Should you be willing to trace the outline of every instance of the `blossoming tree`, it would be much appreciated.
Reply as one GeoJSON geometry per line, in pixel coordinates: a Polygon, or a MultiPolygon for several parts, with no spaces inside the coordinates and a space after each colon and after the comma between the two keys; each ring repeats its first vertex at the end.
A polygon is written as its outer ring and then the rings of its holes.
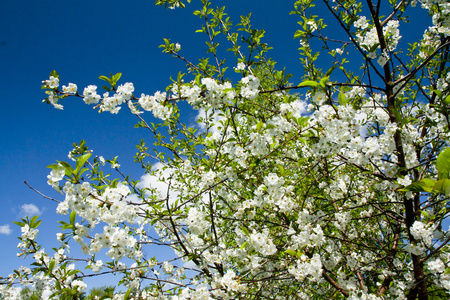
{"type": "MultiPolygon", "coordinates": [[[[243,16],[234,25],[224,8],[217,8],[206,0],[202,0],[203,8],[194,12],[204,22],[200,30],[206,37],[210,58],[195,63],[182,56],[180,45],[164,40],[163,51],[185,61],[188,68],[161,93],[134,95],[133,83],[118,84],[121,74],[99,77],[108,83],[104,95],[93,84],[80,91],[74,83],[60,87],[60,76],[54,71],[43,84],[48,97],[44,100],[60,110],[65,97],[77,97],[102,112],[118,113],[123,106],[139,119],[136,127],[145,128],[155,139],[154,152],[142,141],[135,159],[147,173],[166,185],[164,190],[135,181],[121,173],[117,161],[94,157],[83,141],[71,153],[72,161],[60,161],[52,165],[48,183],[66,197],[57,207],[57,213],[70,216],[61,222],[63,231],[58,235],[60,246],[54,253],[44,252],[39,245],[37,217],[16,222],[22,227],[20,255],[33,255],[35,262],[32,268],[23,267],[4,280],[0,290],[4,299],[15,296],[17,281],[32,284],[35,289],[51,291],[56,299],[75,299],[86,288],[82,278],[114,272],[120,274],[127,291],[115,294],[114,299],[446,299],[450,296],[450,234],[448,227],[450,184],[449,118],[450,92],[449,52],[450,40],[450,4],[443,0],[392,0],[388,1],[302,0],[294,2],[292,14],[298,15],[299,28],[294,36],[300,41],[300,57],[304,70],[302,82],[290,83],[291,75],[275,68],[275,62],[268,57],[270,47],[263,42],[264,30],[251,27],[250,16],[243,16]],[[412,14],[428,14],[431,22],[420,40],[408,40],[401,30],[417,26],[407,17],[412,14]],[[204,116],[198,120],[202,130],[189,127],[180,120],[180,103],[187,103],[204,116]],[[175,257],[169,261],[145,258],[143,253],[150,244],[172,249],[175,257]],[[79,244],[86,257],[74,258],[67,253],[67,245],[73,241],[79,244]],[[225,43],[236,58],[229,66],[217,52],[225,43]],[[114,179],[102,171],[105,162],[111,164],[121,176],[114,179]],[[148,122],[148,112],[161,121],[156,124],[148,122]],[[110,261],[97,259],[103,252],[110,261]],[[328,32],[327,23],[336,27],[328,32]]],[[[185,6],[180,0],[157,0],[156,4],[171,7],[185,6]]]]}

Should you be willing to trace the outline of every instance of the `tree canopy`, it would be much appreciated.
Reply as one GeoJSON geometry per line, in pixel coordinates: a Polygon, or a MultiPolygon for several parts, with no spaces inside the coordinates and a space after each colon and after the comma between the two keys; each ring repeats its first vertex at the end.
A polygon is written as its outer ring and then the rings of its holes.
{"type": "MultiPolygon", "coordinates": [[[[262,29],[252,27],[250,15],[238,17],[217,4],[202,0],[202,8],[193,12],[202,22],[198,31],[205,36],[208,50],[197,62],[184,56],[182,46],[166,38],[161,50],[186,63],[186,67],[163,92],[135,95],[133,83],[122,81],[121,73],[98,77],[104,82],[104,93],[94,84],[79,90],[75,83],[59,86],[67,81],[54,70],[43,83],[48,103],[61,110],[66,97],[76,97],[102,112],[116,114],[123,108],[136,116],[138,130],[146,130],[154,141],[151,147],[143,139],[134,160],[141,165],[151,185],[122,174],[117,158],[106,159],[90,150],[84,141],[75,144],[68,161],[59,160],[50,166],[49,184],[65,196],[55,210],[65,217],[54,253],[44,252],[39,245],[37,216],[17,223],[22,229],[20,255],[32,255],[36,261],[31,268],[23,267],[2,281],[0,293],[5,300],[18,295],[17,282],[27,283],[39,291],[50,291],[53,298],[75,299],[87,288],[82,278],[110,273],[120,274],[127,292],[115,292],[114,299],[447,299],[450,294],[450,235],[448,227],[450,184],[449,115],[450,93],[449,53],[450,37],[450,4],[442,0],[402,1],[304,0],[293,2],[292,14],[298,18],[298,28],[294,36],[299,42],[299,58],[303,67],[300,82],[291,82],[292,75],[276,67],[262,29]],[[165,247],[174,252],[173,259],[162,261],[144,256],[145,248],[152,246],[165,247]],[[406,33],[415,28],[414,15],[429,15],[430,24],[418,40],[406,33]],[[197,126],[186,124],[180,117],[187,105],[198,113],[197,126]],[[79,244],[86,257],[74,258],[67,253],[67,246],[75,242],[79,244]],[[116,169],[116,175],[106,173],[106,163],[116,169]],[[109,261],[97,259],[104,253],[109,261]]],[[[178,0],[159,0],[155,3],[169,8],[190,7],[178,0]]]]}

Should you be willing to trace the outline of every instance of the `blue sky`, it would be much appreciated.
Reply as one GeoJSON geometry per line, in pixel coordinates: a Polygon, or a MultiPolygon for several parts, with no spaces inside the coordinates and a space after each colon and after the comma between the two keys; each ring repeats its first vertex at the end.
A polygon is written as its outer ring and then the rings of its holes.
{"type": "MultiPolygon", "coordinates": [[[[84,139],[95,154],[110,158],[118,155],[123,172],[138,180],[144,172],[132,161],[136,150],[135,146],[143,137],[150,144],[152,139],[144,130],[132,129],[137,119],[124,108],[117,116],[107,113],[99,114],[79,99],[69,98],[63,102],[64,110],[60,111],[41,102],[45,95],[40,88],[42,80],[47,79],[51,70],[57,70],[61,78],[61,84],[76,83],[80,90],[90,84],[103,85],[97,76],[120,72],[124,74],[119,83],[134,82],[135,95],[163,90],[170,82],[169,77],[185,70],[185,64],[162,52],[158,47],[166,37],[182,46],[180,54],[195,62],[205,55],[206,49],[203,35],[195,32],[202,24],[200,19],[191,13],[195,4],[186,9],[168,10],[153,5],[154,1],[83,0],[71,1],[60,0],[22,1],[10,1],[0,0],[0,86],[2,93],[2,106],[0,122],[0,201],[2,205],[0,216],[0,276],[5,276],[25,262],[16,257],[20,228],[12,223],[23,217],[25,212],[41,214],[43,221],[38,241],[43,241],[46,250],[59,245],[55,237],[57,230],[57,221],[65,218],[55,214],[55,204],[32,191],[24,184],[24,180],[44,194],[63,200],[46,182],[49,171],[46,166],[58,160],[65,160],[74,143],[84,139]],[[9,223],[10,235],[6,230],[9,223]]],[[[296,75],[296,81],[300,82],[301,66],[298,57],[298,41],[293,39],[297,18],[288,14],[292,9],[292,1],[259,1],[232,0],[219,2],[234,20],[238,20],[238,16],[252,12],[253,27],[267,30],[265,41],[275,48],[270,53],[278,63],[278,67],[296,75]]],[[[406,32],[421,37],[423,30],[413,30],[406,32]]],[[[148,114],[149,122],[155,122],[148,114]]],[[[230,60],[231,67],[236,61],[230,60]]],[[[103,284],[98,281],[93,284],[103,284]]]]}
{"type": "MultiPolygon", "coordinates": [[[[40,192],[63,201],[63,197],[46,184],[49,171],[46,166],[58,160],[66,160],[73,143],[84,139],[95,154],[110,158],[118,155],[123,172],[138,180],[143,173],[139,166],[133,163],[133,156],[136,151],[135,145],[143,138],[151,143],[151,138],[144,130],[132,129],[137,119],[124,109],[117,115],[106,113],[100,114],[75,97],[63,101],[64,110],[60,111],[41,102],[46,96],[40,88],[41,81],[47,79],[51,70],[57,70],[61,78],[61,85],[66,85],[70,82],[76,83],[81,91],[88,84],[102,85],[97,76],[120,72],[124,73],[119,83],[134,82],[136,96],[142,93],[152,94],[158,90],[163,90],[170,82],[169,77],[185,70],[184,63],[162,53],[158,46],[163,43],[163,38],[168,38],[182,45],[181,54],[195,62],[207,54],[203,35],[194,31],[202,25],[200,18],[192,15],[192,5],[186,9],[168,10],[153,5],[154,1],[81,0],[73,1],[10,1],[0,0],[0,86],[2,93],[2,106],[0,122],[1,145],[0,150],[0,202],[2,206],[0,213],[0,276],[6,276],[14,269],[27,263],[16,257],[20,228],[11,222],[20,220],[27,213],[40,213],[43,219],[38,240],[48,249],[59,246],[55,235],[58,229],[56,221],[65,218],[55,214],[55,203],[43,198],[26,186],[24,180],[40,192]]],[[[272,53],[280,66],[287,66],[288,71],[299,74],[300,64],[297,58],[298,42],[292,38],[296,28],[296,17],[287,15],[292,7],[291,1],[277,1],[276,5],[270,1],[222,1],[219,5],[225,5],[229,14],[237,21],[240,14],[253,13],[253,27],[267,29],[266,41],[275,47],[272,53]]],[[[154,122],[151,116],[147,116],[150,121],[154,122]]]]}

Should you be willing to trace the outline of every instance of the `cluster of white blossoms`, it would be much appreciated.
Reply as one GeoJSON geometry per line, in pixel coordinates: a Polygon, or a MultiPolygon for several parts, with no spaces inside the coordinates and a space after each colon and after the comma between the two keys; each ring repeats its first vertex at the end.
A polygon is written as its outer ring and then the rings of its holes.
{"type": "Polygon", "coordinates": [[[318,223],[315,227],[312,227],[312,223],[308,223],[305,227],[302,227],[300,232],[296,233],[292,228],[292,234],[290,238],[291,242],[290,249],[296,250],[301,249],[307,246],[310,247],[314,247],[322,245],[325,241],[325,237],[322,229],[318,223]]]}
{"type": "Polygon", "coordinates": [[[189,209],[189,211],[188,216],[186,220],[186,223],[189,228],[192,235],[201,235],[205,233],[208,229],[210,225],[206,218],[205,214],[200,210],[194,207],[193,207],[189,209]]]}
{"type": "Polygon", "coordinates": [[[55,91],[59,86],[59,78],[51,75],[48,80],[46,80],[42,81],[42,82],[46,88],[51,89],[46,91],[47,97],[47,98],[43,100],[43,102],[47,101],[51,104],[57,109],[63,110],[63,106],[62,105],[58,103],[59,98],[56,92],[55,91]]]}
{"type": "Polygon", "coordinates": [[[294,276],[298,281],[303,281],[309,274],[314,280],[318,280],[322,273],[322,263],[319,254],[315,254],[309,259],[304,253],[297,262],[297,264],[290,266],[288,270],[290,274],[294,276]]]}
{"type": "MultiPolygon", "coordinates": [[[[365,17],[361,17],[353,24],[358,30],[357,37],[359,45],[365,49],[369,52],[368,56],[373,59],[379,57],[378,63],[382,66],[386,63],[389,58],[386,52],[379,54],[376,53],[375,50],[380,47],[380,43],[377,31],[375,26],[372,26],[368,31],[369,24],[365,17]]],[[[383,26],[383,32],[387,48],[384,50],[390,51],[394,51],[397,47],[399,41],[401,37],[399,27],[399,20],[390,20],[383,26]]]]}
{"type": "Polygon", "coordinates": [[[53,187],[55,189],[59,191],[59,181],[62,180],[65,174],[65,169],[63,165],[59,164],[55,167],[57,168],[52,169],[51,173],[47,176],[48,180],[47,183],[53,187]]]}
{"type": "MultiPolygon", "coordinates": [[[[449,269],[448,268],[444,262],[438,257],[436,258],[430,258],[426,263],[429,270],[432,274],[436,275],[439,279],[440,280],[436,280],[437,284],[441,287],[447,290],[450,290],[450,275],[449,273],[445,271],[449,269]]],[[[447,265],[450,258],[446,257],[447,265]]]]}
{"type": "Polygon", "coordinates": [[[204,99],[206,106],[214,109],[218,108],[223,104],[222,101],[225,103],[230,103],[234,99],[236,95],[234,91],[230,82],[226,82],[222,84],[217,83],[216,79],[208,78],[202,78],[201,82],[206,88],[207,92],[204,99]]]}
{"type": "Polygon", "coordinates": [[[239,62],[235,68],[234,66],[234,70],[238,71],[242,71],[246,69],[246,67],[245,63],[241,62],[239,62]]]}
{"type": "Polygon", "coordinates": [[[45,86],[47,86],[52,89],[59,87],[59,78],[58,78],[54,76],[50,76],[49,79],[42,82],[45,86]]]}
{"type": "Polygon", "coordinates": [[[96,104],[100,102],[101,96],[97,94],[97,86],[93,85],[90,85],[83,89],[83,101],[87,104],[96,104]]]}
{"type": "MultiPolygon", "coordinates": [[[[27,285],[32,282],[31,286],[37,291],[41,291],[43,299],[47,299],[55,291],[54,286],[55,282],[57,281],[61,287],[76,290],[83,292],[87,287],[86,283],[76,277],[75,266],[74,264],[62,265],[61,264],[66,261],[66,248],[60,248],[57,252],[56,250],[53,257],[50,256],[43,250],[36,251],[33,255],[35,265],[45,267],[52,265],[48,273],[41,270],[34,272],[29,268],[21,267],[18,272],[13,273],[9,276],[11,281],[18,277],[20,273],[23,277],[24,275],[22,284],[27,285]]],[[[14,294],[10,294],[16,290],[8,291],[1,288],[7,285],[1,285],[0,290],[0,295],[13,297],[7,299],[24,299],[20,297],[14,298],[14,294]]]]}
{"type": "Polygon", "coordinates": [[[446,37],[450,36],[450,5],[448,1],[432,0],[424,0],[426,1],[421,1],[422,7],[428,10],[432,16],[433,26],[428,27],[425,31],[422,39],[420,42],[420,49],[419,56],[421,59],[425,59],[429,57],[430,53],[440,45],[442,40],[442,36],[446,37]]]}
{"type": "Polygon", "coordinates": [[[21,229],[22,233],[21,238],[24,240],[35,240],[38,235],[39,231],[38,229],[34,228],[30,228],[28,224],[25,224],[21,229]]]}
{"type": "Polygon", "coordinates": [[[129,205],[127,197],[130,193],[129,187],[125,184],[119,183],[116,188],[107,187],[101,195],[95,190],[91,186],[87,181],[80,184],[73,184],[67,181],[63,188],[65,195],[65,200],[58,204],[57,211],[60,214],[68,214],[69,209],[76,212],[80,216],[89,222],[90,226],[94,226],[101,221],[111,225],[126,221],[132,224],[137,216],[137,206],[129,205]]]}
{"type": "Polygon", "coordinates": [[[103,98],[102,103],[100,106],[100,112],[107,111],[116,115],[122,107],[119,106],[128,101],[131,97],[134,90],[134,85],[128,82],[119,86],[116,91],[115,95],[109,96],[108,92],[103,94],[103,98]]]}
{"type": "Polygon", "coordinates": [[[434,13],[432,15],[432,21],[434,26],[433,28],[437,31],[435,32],[441,34],[446,37],[450,36],[450,4],[448,1],[436,0],[425,0],[421,1],[422,7],[434,13]]]}
{"type": "MultiPolygon", "coordinates": [[[[259,202],[253,203],[259,206],[263,206],[272,207],[278,209],[282,212],[287,212],[292,210],[296,208],[297,204],[293,200],[290,195],[294,188],[294,186],[290,185],[284,186],[285,182],[284,178],[279,176],[274,173],[270,173],[264,179],[264,184],[267,189],[265,194],[261,195],[256,195],[259,202]]],[[[265,187],[260,187],[263,189],[265,187]]]]}
{"type": "Polygon", "coordinates": [[[172,112],[172,107],[164,105],[162,104],[167,100],[165,92],[161,93],[158,91],[152,96],[142,94],[138,101],[140,106],[147,111],[151,111],[155,117],[163,120],[167,120],[171,116],[172,112]]]}
{"type": "Polygon", "coordinates": [[[215,279],[214,286],[216,289],[213,293],[214,297],[226,299],[230,297],[229,295],[219,288],[224,288],[229,291],[236,292],[244,292],[245,290],[246,285],[245,284],[241,284],[235,279],[237,278],[236,274],[234,270],[229,269],[224,275],[220,278],[215,279]]]}
{"type": "Polygon", "coordinates": [[[216,109],[225,103],[230,103],[237,96],[230,82],[218,83],[214,78],[201,78],[201,87],[194,83],[182,84],[183,85],[174,84],[172,88],[172,92],[175,98],[179,96],[184,99],[195,109],[202,107],[216,109]],[[204,89],[202,94],[202,88],[202,86],[204,89]]]}
{"type": "MultiPolygon", "coordinates": [[[[113,259],[119,259],[125,256],[132,258],[140,257],[142,254],[136,247],[136,239],[128,234],[128,230],[116,227],[118,223],[126,222],[132,224],[136,221],[138,208],[138,205],[131,205],[127,197],[130,193],[129,187],[122,183],[118,183],[116,187],[106,187],[101,194],[96,189],[95,191],[87,181],[77,185],[67,181],[62,188],[66,199],[58,204],[57,211],[60,214],[68,214],[69,210],[75,212],[80,217],[89,223],[89,227],[84,226],[77,223],[74,232],[74,240],[80,244],[83,253],[88,254],[94,254],[105,248],[109,248],[109,252],[105,253],[113,259]],[[94,238],[88,239],[88,244],[85,240],[89,234],[89,229],[93,230],[101,221],[109,225],[104,227],[103,233],[97,233],[94,238]]],[[[60,190],[58,180],[61,180],[64,174],[61,168],[62,166],[59,165],[52,170],[49,176],[49,184],[58,190],[60,190]]],[[[92,270],[98,270],[102,266],[95,265],[92,270]]],[[[23,229],[28,227],[24,226],[23,229]]]]}
{"type": "Polygon", "coordinates": [[[243,78],[241,81],[243,85],[241,89],[241,96],[247,99],[252,100],[256,98],[258,96],[259,92],[259,88],[260,82],[259,78],[256,77],[252,75],[243,78]]]}
{"type": "Polygon", "coordinates": [[[431,246],[431,244],[433,237],[433,233],[435,230],[434,226],[427,225],[422,222],[418,221],[415,221],[410,229],[410,233],[414,236],[415,239],[419,241],[423,241],[426,246],[431,246]]]}
{"type": "MultiPolygon", "coordinates": [[[[179,88],[180,90],[180,96],[186,99],[188,103],[194,107],[198,107],[200,98],[201,91],[202,91],[200,87],[197,85],[192,85],[184,84],[179,88]]],[[[178,86],[176,85],[175,84],[173,89],[175,94],[176,95],[178,91],[178,86]]]]}
{"type": "Polygon", "coordinates": [[[277,253],[277,249],[271,238],[270,239],[268,230],[263,230],[262,232],[258,232],[254,231],[250,234],[249,241],[249,243],[256,251],[265,256],[269,255],[273,255],[277,253]]]}
{"type": "Polygon", "coordinates": [[[73,83],[69,83],[68,86],[63,85],[62,88],[63,88],[63,92],[68,94],[72,94],[73,95],[77,93],[77,85],[73,83]]]}
{"type": "MultiPolygon", "coordinates": [[[[237,95],[230,82],[218,83],[214,78],[202,78],[201,83],[205,90],[202,94],[202,88],[195,84],[174,84],[171,90],[171,97],[177,99],[178,95],[182,98],[187,100],[193,107],[197,109],[201,106],[208,108],[216,109],[225,103],[230,103],[237,95]]],[[[122,103],[127,103],[132,113],[137,114],[141,113],[137,108],[133,98],[134,87],[132,83],[128,82],[119,86],[111,96],[108,91],[101,96],[97,92],[97,85],[90,85],[84,88],[82,96],[83,100],[86,104],[96,104],[100,103],[99,112],[107,111],[113,114],[117,114],[121,108],[122,103]]],[[[152,112],[155,118],[163,120],[169,119],[173,112],[173,108],[169,103],[168,95],[164,92],[157,91],[153,96],[142,94],[137,102],[143,110],[152,112]]],[[[242,86],[240,93],[242,97],[249,99],[255,99],[259,93],[259,79],[252,75],[250,75],[241,79],[242,86]]],[[[44,85],[52,90],[46,91],[48,96],[45,100],[49,101],[56,109],[63,109],[62,105],[58,103],[59,98],[56,90],[59,85],[59,78],[52,76],[47,80],[43,81],[44,85]]],[[[67,86],[63,86],[62,94],[69,95],[73,95],[77,93],[77,86],[70,82],[67,86]]],[[[242,68],[242,63],[237,67],[242,68]]]]}

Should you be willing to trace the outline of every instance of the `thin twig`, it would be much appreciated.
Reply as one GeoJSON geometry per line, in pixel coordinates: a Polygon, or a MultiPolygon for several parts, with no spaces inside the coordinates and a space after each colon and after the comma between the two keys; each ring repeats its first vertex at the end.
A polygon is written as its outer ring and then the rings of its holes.
{"type": "Polygon", "coordinates": [[[45,195],[37,190],[31,186],[25,181],[23,182],[31,189],[40,195],[43,196],[43,197],[58,203],[61,203],[61,201],[55,199],[45,195]]]}

